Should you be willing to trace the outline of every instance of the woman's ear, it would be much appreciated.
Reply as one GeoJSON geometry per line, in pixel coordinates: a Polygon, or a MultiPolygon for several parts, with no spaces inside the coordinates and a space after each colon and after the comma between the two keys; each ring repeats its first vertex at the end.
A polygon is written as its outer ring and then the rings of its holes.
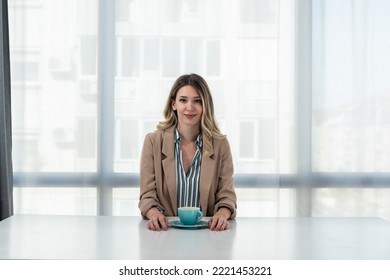
{"type": "Polygon", "coordinates": [[[176,107],[175,100],[172,100],[171,105],[172,109],[175,111],[176,111],[176,107]]]}

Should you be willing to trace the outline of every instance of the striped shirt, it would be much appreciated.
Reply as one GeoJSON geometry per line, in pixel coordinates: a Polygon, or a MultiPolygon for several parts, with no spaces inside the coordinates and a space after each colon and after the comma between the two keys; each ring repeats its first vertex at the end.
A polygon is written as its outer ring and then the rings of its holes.
{"type": "Polygon", "coordinates": [[[201,158],[202,144],[202,139],[201,134],[198,135],[196,141],[196,151],[189,170],[186,174],[183,164],[182,153],[180,142],[180,135],[177,129],[175,129],[174,146],[175,144],[175,156],[177,191],[177,203],[178,207],[200,207],[199,187],[200,175],[201,158]]]}

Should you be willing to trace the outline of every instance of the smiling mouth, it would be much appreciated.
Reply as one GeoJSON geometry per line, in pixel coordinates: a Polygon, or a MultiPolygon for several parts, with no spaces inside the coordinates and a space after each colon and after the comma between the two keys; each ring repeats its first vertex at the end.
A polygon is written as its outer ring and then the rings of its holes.
{"type": "Polygon", "coordinates": [[[196,115],[184,115],[188,118],[192,118],[196,117],[196,115]]]}

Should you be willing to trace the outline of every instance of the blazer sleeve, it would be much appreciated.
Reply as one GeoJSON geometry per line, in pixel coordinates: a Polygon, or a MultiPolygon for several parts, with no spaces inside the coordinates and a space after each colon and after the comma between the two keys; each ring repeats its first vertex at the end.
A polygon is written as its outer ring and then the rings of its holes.
{"type": "Polygon", "coordinates": [[[230,209],[232,213],[231,216],[232,219],[236,217],[237,201],[236,195],[233,184],[233,176],[234,170],[232,156],[230,146],[228,140],[224,139],[219,151],[221,154],[220,161],[220,168],[218,180],[218,185],[216,195],[216,203],[214,209],[214,214],[221,207],[226,207],[230,209]]]}
{"type": "Polygon", "coordinates": [[[157,143],[153,143],[151,134],[148,134],[145,138],[142,150],[140,164],[140,193],[139,208],[141,212],[142,217],[146,219],[146,213],[151,207],[156,207],[162,210],[164,210],[160,203],[157,196],[157,189],[155,169],[154,164],[158,157],[155,153],[155,149],[154,145],[157,143]]]}

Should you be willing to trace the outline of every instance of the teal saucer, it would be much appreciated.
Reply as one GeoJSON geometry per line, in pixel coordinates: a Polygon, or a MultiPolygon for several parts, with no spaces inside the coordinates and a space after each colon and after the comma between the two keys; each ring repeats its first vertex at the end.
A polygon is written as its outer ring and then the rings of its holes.
{"type": "Polygon", "coordinates": [[[196,229],[207,228],[208,226],[208,222],[204,221],[200,221],[198,222],[193,225],[185,225],[180,222],[180,220],[172,220],[174,221],[170,221],[169,224],[170,226],[175,228],[190,229],[196,229]]]}

